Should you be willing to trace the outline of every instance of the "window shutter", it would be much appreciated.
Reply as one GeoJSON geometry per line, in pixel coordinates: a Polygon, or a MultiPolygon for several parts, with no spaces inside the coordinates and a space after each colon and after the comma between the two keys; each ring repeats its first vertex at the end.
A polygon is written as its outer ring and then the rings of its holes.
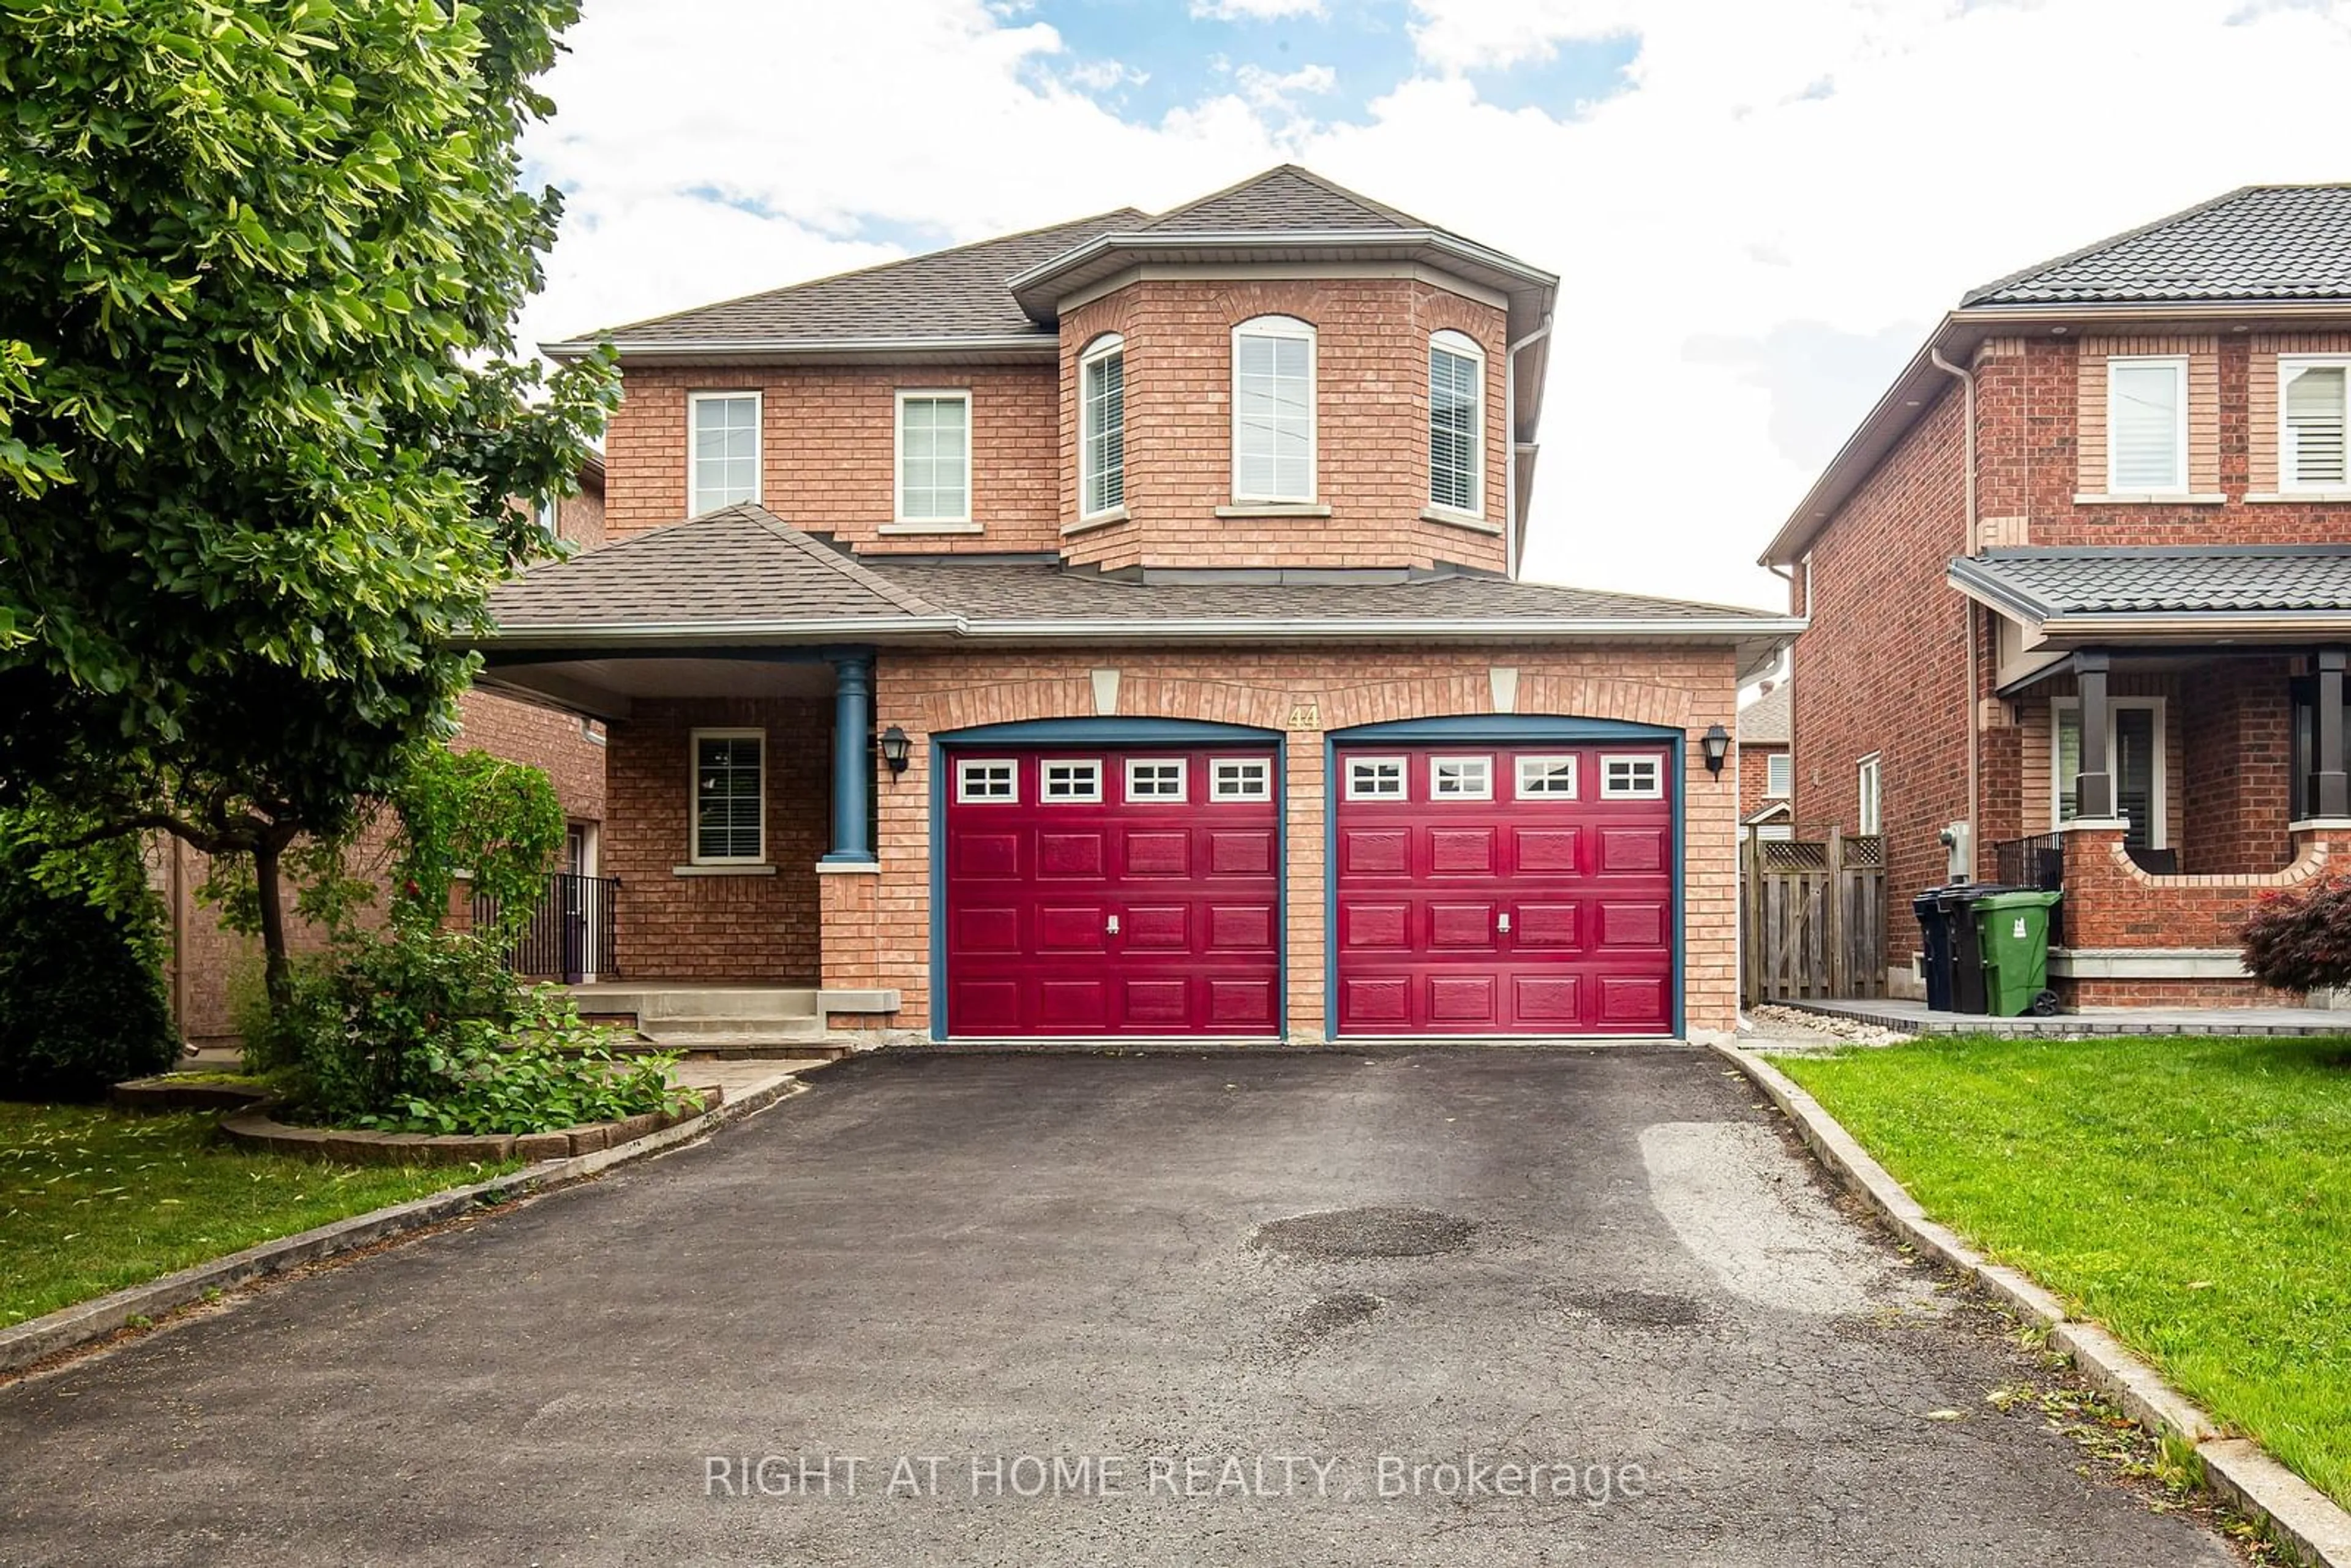
{"type": "Polygon", "coordinates": [[[2284,416],[2293,484],[2302,487],[2339,486],[2346,484],[2346,368],[2339,365],[2304,369],[2287,383],[2284,416]]]}
{"type": "Polygon", "coordinates": [[[2181,449],[2180,417],[2185,389],[2185,368],[2175,362],[2147,363],[2114,362],[2109,369],[2109,491],[2173,493],[2185,488],[2184,455],[2181,449]]]}

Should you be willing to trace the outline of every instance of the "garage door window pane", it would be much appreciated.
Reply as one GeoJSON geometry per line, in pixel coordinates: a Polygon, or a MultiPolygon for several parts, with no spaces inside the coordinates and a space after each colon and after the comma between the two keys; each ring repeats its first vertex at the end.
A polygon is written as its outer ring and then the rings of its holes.
{"type": "Polygon", "coordinates": [[[1519,758],[1516,762],[1517,795],[1521,798],[1574,799],[1577,791],[1576,761],[1573,756],[1531,756],[1519,758]]]}
{"type": "Polygon", "coordinates": [[[1050,802],[1095,802],[1101,800],[1101,765],[1099,761],[1048,761],[1042,765],[1040,792],[1042,800],[1050,802]]]}
{"type": "Polygon", "coordinates": [[[1012,803],[1018,800],[1016,765],[1008,760],[965,760],[957,764],[957,800],[963,803],[1012,803]]]}
{"type": "Polygon", "coordinates": [[[1130,761],[1126,765],[1126,791],[1129,800],[1145,800],[1180,801],[1186,798],[1186,765],[1179,761],[1130,761]]]}
{"type": "Polygon", "coordinates": [[[1352,800],[1384,799],[1402,799],[1405,793],[1405,759],[1399,758],[1369,758],[1351,759],[1347,765],[1346,798],[1352,800]]]}
{"type": "Polygon", "coordinates": [[[1602,795],[1604,799],[1656,799],[1662,796],[1662,766],[1659,758],[1644,756],[1618,756],[1603,758],[1602,795]]]}
{"type": "Polygon", "coordinates": [[[1491,757],[1437,758],[1431,763],[1431,789],[1433,797],[1439,799],[1487,800],[1491,798],[1491,757]]]}
{"type": "Polygon", "coordinates": [[[1245,801],[1264,800],[1270,798],[1270,764],[1264,759],[1227,758],[1211,761],[1211,800],[1217,801],[1245,801]]]}
{"type": "Polygon", "coordinates": [[[704,734],[695,737],[695,810],[693,860],[698,862],[757,862],[763,857],[762,737],[756,734],[704,734]]]}

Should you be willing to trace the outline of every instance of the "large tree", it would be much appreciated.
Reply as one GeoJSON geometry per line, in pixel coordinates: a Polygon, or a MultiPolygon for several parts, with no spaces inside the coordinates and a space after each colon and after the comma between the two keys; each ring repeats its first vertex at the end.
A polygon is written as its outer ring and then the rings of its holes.
{"type": "Polygon", "coordinates": [[[512,499],[567,488],[615,392],[608,362],[543,375],[513,361],[512,326],[556,232],[559,195],[524,188],[519,137],[552,107],[530,84],[554,60],[573,0],[0,0],[0,793],[46,785],[122,831],[166,829],[208,852],[252,857],[273,988],[285,979],[278,858],[298,838],[342,832],[360,801],[386,793],[419,748],[444,737],[471,664],[455,646],[479,625],[486,592],[518,562],[557,547],[512,499]]]}

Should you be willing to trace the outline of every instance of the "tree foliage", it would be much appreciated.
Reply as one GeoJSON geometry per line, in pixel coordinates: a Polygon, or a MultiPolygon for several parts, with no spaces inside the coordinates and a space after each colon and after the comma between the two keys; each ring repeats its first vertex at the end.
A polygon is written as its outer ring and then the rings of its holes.
{"type": "Polygon", "coordinates": [[[419,759],[392,800],[401,823],[400,848],[392,867],[392,917],[396,929],[430,929],[444,923],[458,871],[465,871],[472,893],[499,913],[492,938],[501,943],[530,917],[547,891],[545,879],[564,846],[566,824],[559,799],[543,771],[477,750],[458,753],[435,751],[419,759]]]}
{"type": "Polygon", "coordinates": [[[551,107],[529,84],[553,59],[575,0],[7,0],[0,15],[0,792],[44,783],[106,812],[109,828],[167,828],[206,851],[253,857],[274,975],[282,972],[283,936],[275,911],[278,857],[302,834],[333,838],[448,731],[487,592],[518,563],[559,547],[513,498],[568,489],[615,391],[607,361],[549,373],[512,362],[511,321],[540,277],[560,202],[522,186],[518,137],[551,107]]]}
{"type": "Polygon", "coordinates": [[[2351,874],[2337,873],[2264,895],[2240,928],[2245,968],[2264,986],[2283,991],[2304,991],[2351,985],[2351,874]]]}

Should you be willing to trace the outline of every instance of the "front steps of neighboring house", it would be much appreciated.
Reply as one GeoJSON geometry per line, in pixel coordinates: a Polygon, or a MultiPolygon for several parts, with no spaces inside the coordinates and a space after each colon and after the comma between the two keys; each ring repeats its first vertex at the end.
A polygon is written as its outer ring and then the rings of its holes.
{"type": "MultiPolygon", "coordinates": [[[[638,1050],[684,1052],[704,1057],[837,1057],[847,1053],[847,1048],[828,1039],[827,1012],[883,1010],[882,995],[822,993],[815,988],[643,983],[597,981],[569,988],[587,1020],[635,1030],[638,1050]]],[[[887,1009],[898,1005],[893,993],[886,998],[887,1009]]]]}

